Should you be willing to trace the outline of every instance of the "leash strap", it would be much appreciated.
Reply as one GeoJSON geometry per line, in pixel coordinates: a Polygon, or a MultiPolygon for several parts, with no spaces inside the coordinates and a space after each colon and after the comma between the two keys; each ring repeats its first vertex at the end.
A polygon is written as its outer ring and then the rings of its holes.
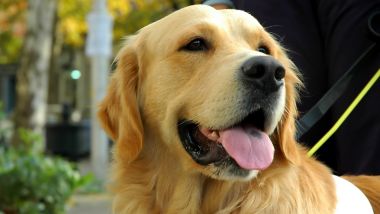
{"type": "Polygon", "coordinates": [[[310,149],[307,153],[309,157],[313,155],[326,141],[330,138],[343,123],[355,108],[362,99],[373,86],[379,78],[380,76],[380,69],[377,70],[377,71],[370,80],[365,86],[354,100],[340,117],[330,130],[310,149]]]}
{"type": "Polygon", "coordinates": [[[310,128],[314,126],[316,122],[320,120],[321,118],[343,93],[344,92],[355,75],[358,75],[359,71],[362,70],[360,65],[363,60],[375,49],[376,45],[380,40],[380,29],[378,29],[378,23],[380,19],[380,11],[376,11],[371,14],[368,20],[368,27],[369,31],[375,42],[368,47],[355,61],[346,72],[327,92],[305,115],[296,122],[297,131],[296,136],[297,139],[300,139],[310,128]]]}
{"type": "Polygon", "coordinates": [[[357,75],[360,69],[358,69],[360,62],[373,50],[377,43],[373,43],[371,46],[366,49],[366,51],[361,54],[351,66],[345,74],[340,78],[314,106],[301,118],[296,122],[297,128],[297,133],[296,138],[299,139],[304,134],[312,127],[313,127],[336,101],[343,93],[355,75],[357,75]]]}

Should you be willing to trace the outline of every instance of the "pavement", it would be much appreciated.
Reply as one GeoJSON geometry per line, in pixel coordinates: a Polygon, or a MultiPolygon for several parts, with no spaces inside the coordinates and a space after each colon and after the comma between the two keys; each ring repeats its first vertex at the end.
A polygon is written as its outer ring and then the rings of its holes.
{"type": "MultiPolygon", "coordinates": [[[[105,190],[94,193],[86,194],[82,193],[74,195],[67,204],[68,208],[67,214],[112,214],[111,197],[105,190]]],[[[89,159],[83,159],[78,164],[79,171],[84,175],[92,172],[91,164],[89,159]]]]}
{"type": "Polygon", "coordinates": [[[111,204],[111,196],[108,195],[104,193],[100,194],[82,195],[75,195],[68,204],[69,209],[68,210],[67,214],[110,214],[112,213],[111,204]]]}

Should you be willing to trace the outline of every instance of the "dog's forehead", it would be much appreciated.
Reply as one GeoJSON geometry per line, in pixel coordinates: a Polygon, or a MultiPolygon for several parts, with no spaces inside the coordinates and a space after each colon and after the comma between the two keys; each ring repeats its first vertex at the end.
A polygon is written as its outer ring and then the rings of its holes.
{"type": "Polygon", "coordinates": [[[257,32],[263,30],[263,28],[257,20],[252,16],[244,11],[231,9],[217,10],[212,7],[204,5],[192,5],[194,6],[189,6],[172,13],[169,15],[147,26],[140,31],[141,34],[146,34],[148,42],[154,44],[158,44],[164,41],[172,41],[181,36],[181,34],[191,31],[196,31],[196,28],[200,26],[205,26],[213,28],[226,29],[222,32],[227,33],[223,36],[228,36],[227,34],[257,32]]]}
{"type": "Polygon", "coordinates": [[[167,16],[168,17],[172,17],[175,19],[182,18],[186,19],[203,18],[201,17],[210,18],[220,18],[220,16],[230,17],[233,16],[238,16],[244,18],[248,20],[253,18],[255,20],[251,15],[246,12],[239,10],[232,9],[228,9],[218,10],[212,7],[205,5],[192,5],[194,6],[190,6],[186,7],[174,12],[167,16]]]}
{"type": "Polygon", "coordinates": [[[257,27],[262,28],[258,21],[254,17],[247,13],[243,11],[239,10],[228,9],[222,10],[217,10],[212,7],[205,5],[192,5],[179,10],[174,12],[167,16],[145,27],[142,31],[153,31],[154,34],[162,32],[163,33],[169,33],[175,30],[179,30],[183,28],[188,28],[194,23],[205,22],[212,23],[221,27],[223,26],[230,27],[238,27],[253,28],[257,27]]]}

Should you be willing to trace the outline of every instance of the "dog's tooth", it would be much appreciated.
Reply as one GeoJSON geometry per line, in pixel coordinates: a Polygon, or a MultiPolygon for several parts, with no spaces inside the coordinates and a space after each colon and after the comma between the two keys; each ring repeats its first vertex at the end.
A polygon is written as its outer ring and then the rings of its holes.
{"type": "Polygon", "coordinates": [[[215,142],[219,137],[219,132],[216,131],[212,131],[210,135],[210,139],[211,137],[215,142]]]}
{"type": "Polygon", "coordinates": [[[200,130],[200,132],[210,140],[213,141],[217,141],[219,138],[219,132],[217,131],[202,127],[198,130],[200,130]]]}

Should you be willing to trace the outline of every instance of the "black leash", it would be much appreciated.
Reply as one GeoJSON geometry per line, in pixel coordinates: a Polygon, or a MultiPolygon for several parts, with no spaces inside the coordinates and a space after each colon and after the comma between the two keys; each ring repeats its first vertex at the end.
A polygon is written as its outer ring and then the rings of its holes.
{"type": "Polygon", "coordinates": [[[380,40],[380,11],[376,11],[370,15],[368,21],[368,28],[371,36],[374,41],[356,60],[345,73],[327,92],[303,117],[298,120],[296,124],[297,130],[296,138],[299,139],[312,127],[313,127],[330,108],[344,92],[351,81],[355,76],[359,74],[359,71],[363,70],[361,64],[367,56],[374,51],[377,44],[380,40]]]}

